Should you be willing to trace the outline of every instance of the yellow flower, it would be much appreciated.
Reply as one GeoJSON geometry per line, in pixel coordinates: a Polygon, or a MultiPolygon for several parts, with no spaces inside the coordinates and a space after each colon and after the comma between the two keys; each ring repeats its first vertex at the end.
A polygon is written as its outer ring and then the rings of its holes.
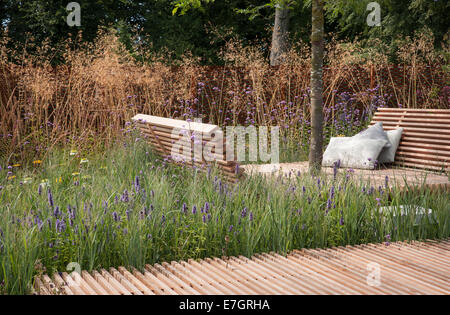
{"type": "Polygon", "coordinates": [[[14,175],[13,176],[9,176],[8,179],[9,180],[11,180],[17,177],[14,175]]]}
{"type": "Polygon", "coordinates": [[[40,160],[36,160],[32,162],[34,165],[40,164],[43,162],[40,160]]]}
{"type": "Polygon", "coordinates": [[[87,158],[83,158],[80,160],[80,164],[87,163],[89,162],[87,158]]]}
{"type": "Polygon", "coordinates": [[[338,134],[340,135],[337,135],[337,137],[344,137],[346,136],[342,134],[338,134]]]}
{"type": "Polygon", "coordinates": [[[86,175],[81,178],[83,179],[89,179],[92,177],[90,175],[86,175]]]}
{"type": "Polygon", "coordinates": [[[71,174],[73,175],[71,176],[77,176],[81,174],[79,172],[75,172],[71,174]]]}
{"type": "Polygon", "coordinates": [[[20,167],[22,165],[20,164],[14,164],[13,167],[20,167]]]}
{"type": "Polygon", "coordinates": [[[58,177],[60,178],[56,178],[55,181],[57,184],[58,182],[61,183],[62,181],[62,177],[58,177]]]}
{"type": "Polygon", "coordinates": [[[75,150],[71,150],[70,152],[70,156],[73,156],[78,154],[79,153],[75,150]]]}

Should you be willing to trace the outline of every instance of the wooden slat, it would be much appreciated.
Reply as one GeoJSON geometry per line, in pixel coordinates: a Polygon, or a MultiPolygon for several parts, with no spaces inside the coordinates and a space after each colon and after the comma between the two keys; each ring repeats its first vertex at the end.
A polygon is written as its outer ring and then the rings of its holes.
{"type": "Polygon", "coordinates": [[[194,152],[193,151],[195,139],[186,139],[180,134],[178,130],[174,133],[174,129],[182,129],[186,130],[188,136],[195,132],[202,136],[202,146],[206,145],[204,141],[211,141],[212,137],[214,133],[220,131],[219,127],[214,125],[198,123],[189,123],[185,121],[139,114],[132,118],[136,123],[144,137],[152,146],[154,150],[170,161],[179,164],[198,167],[202,169],[207,165],[215,164],[221,171],[226,180],[233,183],[237,181],[239,177],[243,175],[242,169],[236,174],[237,165],[236,161],[228,161],[226,158],[226,149],[225,138],[223,145],[223,153],[219,154],[215,152],[215,148],[213,148],[212,155],[213,161],[206,161],[203,156],[200,161],[193,161],[194,152]],[[191,149],[191,154],[185,154],[183,150],[176,155],[186,158],[183,162],[178,162],[171,159],[172,148],[175,143],[185,145],[191,149]]]}
{"type": "Polygon", "coordinates": [[[450,166],[450,110],[406,109],[379,108],[372,118],[371,125],[381,121],[385,130],[392,130],[400,127],[404,128],[403,134],[396,153],[395,162],[396,165],[441,171],[448,171],[450,166]]]}
{"type": "Polygon", "coordinates": [[[250,258],[245,257],[207,258],[203,260],[194,260],[150,265],[146,265],[144,273],[123,267],[91,273],[82,272],[83,283],[75,284],[73,279],[66,273],[62,273],[62,278],[56,273],[52,280],[45,275],[36,278],[34,286],[37,294],[53,295],[64,294],[95,294],[223,294],[230,295],[293,294],[434,294],[450,295],[450,238],[439,241],[430,240],[423,242],[397,242],[389,244],[371,244],[335,247],[327,249],[309,249],[295,250],[286,256],[275,253],[257,254],[250,258]],[[378,263],[380,274],[380,284],[372,287],[368,282],[369,273],[368,264],[378,263]]]}

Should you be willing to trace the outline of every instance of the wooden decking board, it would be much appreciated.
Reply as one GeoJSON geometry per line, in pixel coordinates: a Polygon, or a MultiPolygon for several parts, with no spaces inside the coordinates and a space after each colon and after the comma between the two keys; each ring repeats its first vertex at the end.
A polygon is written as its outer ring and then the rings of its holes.
{"type": "MultiPolygon", "coordinates": [[[[403,168],[383,168],[374,170],[342,168],[338,170],[338,174],[349,174],[351,180],[359,184],[359,181],[370,182],[376,188],[380,186],[384,187],[386,176],[388,176],[388,186],[391,188],[396,187],[402,189],[407,185],[417,187],[426,186],[432,189],[442,189],[450,190],[450,181],[447,174],[432,173],[421,169],[403,168]]],[[[309,170],[308,161],[304,162],[299,162],[264,165],[253,164],[241,165],[241,169],[248,174],[259,174],[269,178],[281,175],[295,179],[297,173],[306,174],[309,170]],[[277,167],[274,172],[266,171],[277,167]]],[[[334,171],[332,167],[323,167],[322,170],[326,176],[332,176],[334,171]]]]}
{"type": "Polygon", "coordinates": [[[428,240],[424,242],[401,242],[334,247],[327,249],[309,249],[295,250],[287,255],[272,253],[257,254],[250,258],[244,257],[210,258],[158,264],[145,266],[145,270],[139,271],[134,268],[119,267],[90,272],[82,271],[79,278],[78,274],[56,273],[52,276],[42,275],[35,278],[34,289],[37,294],[46,295],[94,295],[101,294],[118,295],[207,294],[241,295],[292,294],[435,294],[450,295],[450,239],[440,241],[428,240]],[[380,286],[370,286],[367,280],[370,272],[367,267],[369,263],[377,263],[380,268],[380,286]]]}

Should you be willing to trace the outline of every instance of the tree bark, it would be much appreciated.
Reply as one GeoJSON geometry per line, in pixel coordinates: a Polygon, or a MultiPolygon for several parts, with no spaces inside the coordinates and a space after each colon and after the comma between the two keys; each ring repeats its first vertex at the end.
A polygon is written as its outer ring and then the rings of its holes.
{"type": "Polygon", "coordinates": [[[311,42],[312,46],[311,65],[311,133],[309,159],[309,167],[311,172],[316,173],[320,171],[323,157],[323,78],[324,32],[323,0],[312,0],[312,29],[311,42]]]}
{"type": "Polygon", "coordinates": [[[275,21],[272,36],[272,43],[270,57],[270,65],[275,66],[279,65],[284,62],[287,53],[289,49],[289,38],[288,34],[289,30],[289,8],[276,8],[275,15],[275,21]]]}

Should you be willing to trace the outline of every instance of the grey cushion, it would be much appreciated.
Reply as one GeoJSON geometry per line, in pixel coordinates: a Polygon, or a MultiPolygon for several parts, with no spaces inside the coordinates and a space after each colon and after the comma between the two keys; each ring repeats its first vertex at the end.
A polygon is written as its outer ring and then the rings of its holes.
{"type": "Polygon", "coordinates": [[[374,125],[363,131],[353,136],[353,138],[358,139],[376,139],[383,140],[386,142],[385,143],[384,147],[387,148],[391,147],[387,134],[384,130],[383,127],[382,122],[379,122],[374,125]]]}
{"type": "Polygon", "coordinates": [[[392,130],[387,132],[387,134],[390,144],[391,142],[391,147],[387,148],[383,148],[378,159],[379,163],[393,163],[394,161],[396,152],[400,142],[403,130],[403,128],[397,128],[399,129],[392,130]]]}
{"type": "Polygon", "coordinates": [[[386,144],[386,140],[380,139],[375,139],[348,137],[332,137],[329,144],[324,152],[322,165],[330,167],[339,160],[342,167],[358,168],[363,169],[374,169],[376,161],[381,151],[386,144]]]}

